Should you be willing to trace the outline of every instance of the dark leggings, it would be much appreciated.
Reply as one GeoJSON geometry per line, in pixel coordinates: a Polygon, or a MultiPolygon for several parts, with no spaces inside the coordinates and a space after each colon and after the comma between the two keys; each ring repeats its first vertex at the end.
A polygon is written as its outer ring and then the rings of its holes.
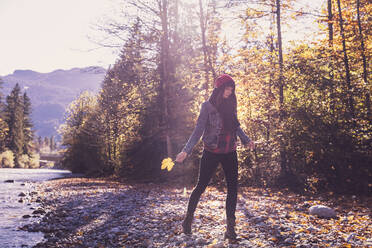
{"type": "Polygon", "coordinates": [[[214,174],[217,167],[221,162],[223,168],[227,185],[226,213],[227,218],[235,218],[235,214],[237,199],[237,189],[238,167],[237,155],[236,151],[230,153],[224,154],[220,154],[212,153],[208,151],[204,150],[200,163],[199,174],[198,182],[191,195],[189,200],[187,214],[193,214],[196,208],[201,195],[205,190],[208,185],[210,180],[214,174]]]}

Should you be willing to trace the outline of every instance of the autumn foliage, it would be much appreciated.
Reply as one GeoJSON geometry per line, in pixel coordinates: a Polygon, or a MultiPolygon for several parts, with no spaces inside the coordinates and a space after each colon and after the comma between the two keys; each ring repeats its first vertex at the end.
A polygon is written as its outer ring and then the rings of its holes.
{"type": "MultiPolygon", "coordinates": [[[[182,1],[157,0],[151,5],[128,1],[128,5],[142,13],[131,23],[120,23],[120,31],[124,30],[126,38],[117,61],[108,71],[100,92],[96,96],[81,95],[69,108],[66,125],[61,129],[67,149],[65,155],[65,165],[75,171],[85,171],[98,174],[112,174],[139,179],[152,180],[171,177],[190,178],[196,173],[201,147],[196,147],[185,165],[175,167],[171,172],[161,171],[161,161],[167,157],[173,157],[183,147],[194,127],[200,105],[211,93],[214,78],[221,73],[230,73],[237,83],[238,113],[242,127],[252,139],[258,143],[254,152],[239,148],[240,170],[240,182],[245,185],[262,186],[288,186],[300,191],[315,192],[322,190],[353,193],[367,193],[371,191],[372,137],[371,108],[370,99],[371,87],[368,61],[371,56],[371,30],[368,19],[372,6],[367,0],[349,1],[329,0],[321,12],[316,13],[317,30],[310,39],[286,43],[286,34],[281,31],[281,24],[294,25],[308,13],[296,8],[296,1],[262,1],[232,6],[241,14],[234,16],[242,31],[233,47],[224,34],[224,22],[229,21],[221,14],[233,10],[229,4],[221,6],[215,0],[208,5],[199,5],[182,1]]],[[[119,32],[119,25],[110,25],[112,33],[119,32]]],[[[214,182],[218,183],[223,176],[218,172],[214,182]]]]}

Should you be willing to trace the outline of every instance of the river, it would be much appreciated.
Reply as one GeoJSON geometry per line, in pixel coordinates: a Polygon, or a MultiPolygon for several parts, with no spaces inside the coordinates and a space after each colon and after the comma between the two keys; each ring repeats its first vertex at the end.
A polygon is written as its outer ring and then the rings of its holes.
{"type": "Polygon", "coordinates": [[[34,217],[28,218],[23,218],[24,215],[28,215],[32,216],[32,212],[40,205],[35,202],[19,202],[20,197],[19,194],[23,193],[27,195],[33,191],[32,186],[32,182],[38,182],[72,175],[70,171],[49,169],[14,169],[0,168],[0,248],[8,248],[31,247],[43,240],[43,233],[39,232],[35,233],[19,230],[19,228],[26,224],[30,223],[34,221],[38,221],[38,219],[34,217]],[[14,180],[14,183],[6,183],[5,180],[14,180]]]}

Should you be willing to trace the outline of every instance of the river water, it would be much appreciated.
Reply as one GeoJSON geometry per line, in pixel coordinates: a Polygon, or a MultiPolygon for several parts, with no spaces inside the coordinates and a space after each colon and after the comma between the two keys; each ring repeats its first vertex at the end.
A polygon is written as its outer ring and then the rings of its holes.
{"type": "Polygon", "coordinates": [[[24,215],[28,215],[32,216],[32,212],[40,205],[34,202],[18,202],[21,197],[17,196],[22,192],[27,195],[33,191],[32,186],[32,182],[38,182],[72,175],[70,171],[49,169],[12,169],[0,168],[0,248],[8,248],[31,247],[43,240],[43,233],[39,232],[35,233],[19,230],[19,228],[34,221],[38,221],[38,219],[34,217],[28,218],[23,218],[24,215]],[[14,183],[5,183],[6,180],[14,180],[14,183]]]}

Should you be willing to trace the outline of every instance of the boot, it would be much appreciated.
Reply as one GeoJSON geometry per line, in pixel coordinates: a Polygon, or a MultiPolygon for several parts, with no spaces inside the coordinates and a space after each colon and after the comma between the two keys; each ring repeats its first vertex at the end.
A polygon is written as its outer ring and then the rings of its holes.
{"type": "Polygon", "coordinates": [[[229,239],[229,241],[237,241],[237,235],[235,231],[235,218],[227,218],[226,220],[227,224],[227,228],[225,234],[225,239],[229,239]]]}
{"type": "Polygon", "coordinates": [[[183,233],[186,234],[191,234],[191,226],[193,219],[193,214],[187,214],[183,222],[182,223],[183,233]]]}

